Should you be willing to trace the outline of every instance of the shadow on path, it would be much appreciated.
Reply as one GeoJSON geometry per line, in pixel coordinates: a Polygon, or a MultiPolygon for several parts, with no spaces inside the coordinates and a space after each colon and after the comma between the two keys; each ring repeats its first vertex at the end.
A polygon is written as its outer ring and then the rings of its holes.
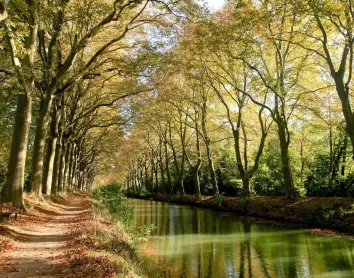
{"type": "Polygon", "coordinates": [[[57,202],[53,202],[50,206],[42,206],[39,204],[34,204],[35,210],[25,215],[22,215],[16,223],[7,227],[6,232],[7,236],[15,240],[13,247],[4,254],[0,255],[0,278],[65,277],[66,270],[65,261],[66,240],[67,242],[70,224],[84,221],[85,217],[90,211],[90,203],[87,195],[76,195],[78,196],[59,197],[57,202]]]}

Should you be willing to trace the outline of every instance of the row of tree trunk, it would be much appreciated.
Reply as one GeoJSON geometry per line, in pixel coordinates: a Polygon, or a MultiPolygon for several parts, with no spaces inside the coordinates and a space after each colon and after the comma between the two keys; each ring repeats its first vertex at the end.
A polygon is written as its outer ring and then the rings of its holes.
{"type": "MultiPolygon", "coordinates": [[[[27,0],[21,3],[21,9],[14,8],[6,1],[0,1],[0,21],[8,21],[4,26],[9,46],[14,72],[18,81],[18,87],[16,112],[10,156],[7,169],[7,179],[1,194],[1,201],[6,202],[12,202],[17,206],[24,206],[23,197],[25,169],[32,113],[32,98],[40,98],[38,117],[34,123],[35,133],[33,141],[31,139],[32,155],[32,163],[30,173],[30,193],[36,197],[40,198],[42,194],[54,194],[75,189],[81,190],[86,188],[92,183],[94,172],[92,165],[98,153],[91,149],[85,150],[85,137],[89,128],[84,128],[85,132],[65,117],[69,116],[66,110],[68,95],[76,86],[87,79],[91,80],[104,74],[105,62],[97,65],[97,61],[105,55],[108,49],[123,40],[129,31],[134,28],[128,28],[140,18],[147,5],[138,0],[123,4],[119,1],[115,1],[105,15],[100,16],[100,20],[94,23],[88,22],[84,28],[71,28],[63,37],[64,22],[70,21],[73,26],[77,23],[68,8],[70,1],[65,0],[55,1],[43,1],[27,0]],[[119,21],[123,21],[106,41],[102,41],[95,47],[96,51],[90,51],[85,57],[84,53],[90,43],[94,43],[94,39],[104,29],[119,21]],[[68,45],[66,36],[75,38],[75,42],[68,45]],[[23,37],[15,35],[19,28],[23,33],[23,37]],[[18,20],[21,25],[17,28],[18,20]]],[[[113,105],[114,101],[106,105],[113,105]]]]}

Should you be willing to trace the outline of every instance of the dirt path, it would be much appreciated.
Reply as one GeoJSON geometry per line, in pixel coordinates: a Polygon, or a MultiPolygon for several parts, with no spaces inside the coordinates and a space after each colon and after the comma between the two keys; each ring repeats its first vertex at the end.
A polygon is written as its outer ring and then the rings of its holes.
{"type": "Polygon", "coordinates": [[[14,225],[8,225],[9,235],[16,240],[11,249],[0,256],[0,278],[11,277],[15,278],[36,277],[65,277],[68,271],[65,264],[65,257],[67,234],[70,229],[70,225],[83,221],[90,211],[90,204],[87,196],[73,196],[63,198],[54,203],[46,204],[33,204],[35,208],[26,215],[21,215],[14,225]]]}

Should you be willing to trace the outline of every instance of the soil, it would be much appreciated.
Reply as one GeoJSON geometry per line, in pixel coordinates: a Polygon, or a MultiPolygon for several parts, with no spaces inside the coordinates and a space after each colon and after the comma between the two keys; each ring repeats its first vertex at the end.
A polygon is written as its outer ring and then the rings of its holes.
{"type": "Polygon", "coordinates": [[[27,204],[30,203],[33,208],[26,213],[18,216],[18,219],[0,223],[1,233],[12,239],[12,243],[10,248],[0,254],[0,278],[15,278],[56,277],[68,277],[69,267],[66,261],[66,254],[69,249],[67,242],[71,226],[85,219],[91,208],[89,197],[84,195],[72,195],[70,196],[60,197],[53,201],[48,200],[44,202],[33,203],[27,199],[27,204]]]}

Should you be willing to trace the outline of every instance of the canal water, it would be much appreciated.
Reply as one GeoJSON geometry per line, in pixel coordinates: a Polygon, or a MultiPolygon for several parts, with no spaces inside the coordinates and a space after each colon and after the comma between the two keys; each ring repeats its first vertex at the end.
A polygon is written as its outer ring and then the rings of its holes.
{"type": "Polygon", "coordinates": [[[140,246],[143,268],[149,277],[218,277],[222,278],[231,277],[292,277],[354,278],[354,241],[344,236],[326,236],[313,234],[311,229],[294,229],[267,223],[254,223],[250,220],[241,219],[234,215],[217,212],[191,207],[145,200],[129,199],[129,205],[133,208],[136,226],[142,227],[154,224],[153,236],[145,243],[140,246]]]}

